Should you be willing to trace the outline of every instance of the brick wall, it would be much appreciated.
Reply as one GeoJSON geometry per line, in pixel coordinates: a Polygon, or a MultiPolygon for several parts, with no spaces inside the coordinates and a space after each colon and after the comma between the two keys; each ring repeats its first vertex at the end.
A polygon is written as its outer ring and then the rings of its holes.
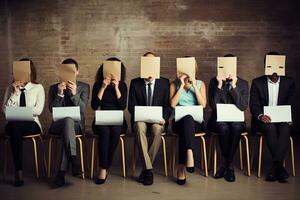
{"type": "MultiPolygon", "coordinates": [[[[190,55],[197,57],[200,78],[207,83],[216,74],[216,57],[228,53],[232,53],[238,56],[238,75],[249,81],[264,73],[263,66],[264,54],[272,49],[287,54],[287,74],[296,78],[299,73],[300,60],[297,56],[300,52],[300,25],[296,18],[299,18],[296,2],[291,0],[277,2],[273,1],[230,0],[226,1],[212,0],[152,0],[142,1],[136,0],[120,1],[114,0],[106,1],[88,0],[84,1],[78,0],[46,0],[42,1],[34,0],[7,0],[1,2],[0,13],[0,40],[1,44],[0,53],[0,64],[1,72],[0,85],[1,103],[4,90],[10,80],[12,61],[25,57],[31,58],[37,66],[38,76],[38,81],[42,82],[47,92],[50,85],[56,81],[55,74],[55,68],[64,58],[71,57],[76,59],[80,65],[80,80],[87,82],[92,86],[97,68],[105,59],[111,56],[117,56],[122,60],[127,68],[127,84],[133,78],[139,76],[139,58],[144,52],[151,51],[156,52],[161,58],[161,75],[171,79],[175,77],[176,66],[175,57],[190,55]]],[[[41,118],[41,120],[45,128],[49,126],[50,114],[46,106],[41,118]]],[[[90,106],[87,112],[87,124],[89,129],[93,116],[90,106]]],[[[4,122],[2,114],[0,120],[2,127],[4,122]]],[[[299,129],[299,120],[296,119],[296,124],[299,129]]],[[[300,113],[300,107],[297,105],[297,112],[300,113]]],[[[296,97],[300,100],[299,91],[296,97]]]]}

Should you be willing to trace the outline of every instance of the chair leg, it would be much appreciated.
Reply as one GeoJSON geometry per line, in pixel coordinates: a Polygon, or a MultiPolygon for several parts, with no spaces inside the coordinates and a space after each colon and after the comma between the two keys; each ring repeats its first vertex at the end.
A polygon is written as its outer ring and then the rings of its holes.
{"type": "Polygon", "coordinates": [[[286,163],[284,159],[283,163],[283,167],[286,167],[286,163]]]}
{"type": "Polygon", "coordinates": [[[33,143],[34,153],[35,165],[36,173],[36,177],[39,178],[39,170],[38,159],[37,150],[37,146],[35,138],[31,138],[33,143]]]}
{"type": "Polygon", "coordinates": [[[81,165],[82,175],[82,179],[86,178],[85,177],[84,172],[84,166],[83,151],[83,146],[81,138],[77,138],[79,142],[80,154],[81,165]]]}
{"type": "Polygon", "coordinates": [[[263,149],[262,151],[263,145],[263,136],[260,136],[259,141],[259,151],[258,166],[258,176],[260,179],[261,175],[261,167],[262,157],[262,153],[263,149]]]}
{"type": "Polygon", "coordinates": [[[202,140],[200,137],[200,162],[201,170],[205,171],[203,170],[205,170],[204,167],[204,153],[202,149],[203,149],[202,140]]]}
{"type": "Polygon", "coordinates": [[[290,141],[291,151],[291,160],[292,164],[291,162],[292,166],[292,176],[294,176],[294,178],[296,174],[295,170],[295,166],[294,151],[294,144],[293,139],[294,138],[290,137],[290,141]]]}
{"type": "Polygon", "coordinates": [[[123,176],[125,179],[126,175],[126,164],[125,149],[124,140],[121,136],[120,139],[121,147],[122,161],[122,166],[123,176]]]}
{"type": "Polygon", "coordinates": [[[51,158],[52,154],[52,139],[53,141],[52,137],[49,138],[48,151],[48,178],[50,178],[51,174],[51,160],[52,156],[51,158]]]}
{"type": "Polygon", "coordinates": [[[243,136],[244,140],[245,140],[246,150],[247,164],[247,175],[250,176],[251,176],[250,160],[249,149],[249,141],[247,136],[243,136]]]}
{"type": "Polygon", "coordinates": [[[3,178],[5,181],[7,170],[7,164],[9,163],[7,163],[8,145],[9,139],[5,139],[4,144],[4,159],[3,174],[3,178]]]}
{"type": "Polygon", "coordinates": [[[206,145],[205,139],[202,135],[201,137],[202,145],[203,150],[202,148],[203,154],[204,165],[205,171],[205,175],[207,178],[208,174],[208,171],[207,160],[206,145]]]}
{"type": "Polygon", "coordinates": [[[243,170],[243,152],[241,151],[243,151],[242,147],[242,143],[240,139],[239,144],[239,150],[240,164],[240,169],[243,170]]]}
{"type": "Polygon", "coordinates": [[[135,139],[134,140],[133,150],[132,161],[132,175],[134,178],[136,167],[136,144],[137,146],[135,139]]]}
{"type": "Polygon", "coordinates": [[[90,178],[93,179],[94,175],[94,164],[95,150],[95,140],[97,139],[93,138],[92,140],[91,155],[91,165],[90,178]]]}
{"type": "Polygon", "coordinates": [[[167,178],[168,174],[167,159],[166,146],[166,144],[164,136],[161,136],[162,143],[163,147],[163,153],[164,165],[165,175],[167,178]]]}
{"type": "Polygon", "coordinates": [[[217,140],[218,139],[214,138],[214,150],[213,148],[214,155],[214,159],[213,164],[214,166],[213,171],[214,177],[216,175],[217,167],[217,140]]]}

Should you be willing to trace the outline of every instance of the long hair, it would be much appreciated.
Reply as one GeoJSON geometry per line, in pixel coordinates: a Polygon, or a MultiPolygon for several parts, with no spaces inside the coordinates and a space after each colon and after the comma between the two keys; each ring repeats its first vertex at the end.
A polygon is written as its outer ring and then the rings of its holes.
{"type": "Polygon", "coordinates": [[[36,68],[32,60],[28,58],[23,58],[18,61],[29,61],[30,63],[30,80],[31,82],[36,84],[38,82],[36,81],[37,77],[36,68]]]}
{"type": "MultiPolygon", "coordinates": [[[[121,62],[121,77],[120,81],[123,82],[125,82],[125,78],[126,70],[125,66],[121,60],[115,57],[111,57],[106,60],[108,61],[117,61],[121,62]]],[[[102,83],[104,78],[103,75],[103,64],[101,64],[98,69],[96,74],[95,81],[101,83],[102,83]]]]}

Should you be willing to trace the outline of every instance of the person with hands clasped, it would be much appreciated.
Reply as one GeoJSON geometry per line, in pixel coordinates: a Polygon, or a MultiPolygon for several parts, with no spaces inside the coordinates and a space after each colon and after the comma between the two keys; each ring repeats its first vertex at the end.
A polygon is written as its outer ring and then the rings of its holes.
{"type": "MultiPolygon", "coordinates": [[[[93,110],[125,110],[127,102],[127,87],[125,81],[125,75],[126,71],[124,64],[117,58],[112,57],[106,60],[108,61],[121,62],[120,68],[121,74],[120,81],[115,77],[110,75],[104,77],[103,68],[103,63],[99,68],[96,77],[96,81],[94,84],[92,92],[92,99],[91,106],[93,110]]],[[[94,177],[95,184],[101,184],[105,183],[108,173],[108,171],[112,163],[114,154],[120,139],[120,134],[126,132],[127,128],[126,119],[123,120],[123,126],[117,125],[96,125],[94,119],[92,127],[94,134],[99,136],[98,141],[99,168],[98,172],[95,178],[94,177]]]]}
{"type": "Polygon", "coordinates": [[[5,127],[5,131],[9,138],[14,163],[15,171],[15,178],[14,185],[17,187],[24,185],[23,174],[23,145],[22,141],[24,136],[31,134],[38,134],[42,132],[41,124],[38,117],[42,112],[44,107],[45,101],[45,94],[44,89],[42,85],[36,82],[36,69],[33,62],[29,59],[22,59],[17,62],[29,62],[30,75],[30,79],[26,82],[14,79],[11,85],[7,87],[4,97],[3,104],[3,112],[5,112],[6,107],[32,107],[33,111],[33,115],[34,121],[22,121],[16,120],[7,122],[5,127]]]}
{"type": "MultiPolygon", "coordinates": [[[[235,152],[238,147],[241,135],[245,128],[245,122],[217,122],[217,104],[234,104],[239,110],[244,111],[248,108],[248,82],[238,77],[233,72],[237,70],[233,69],[227,76],[223,74],[218,74],[217,77],[211,79],[209,86],[209,103],[212,110],[212,114],[207,125],[208,129],[218,135],[218,139],[222,155],[222,165],[217,171],[214,177],[216,179],[225,177],[223,178],[229,182],[234,182],[236,178],[235,177],[234,169],[232,165],[235,152]]],[[[236,56],[229,54],[224,56],[225,58],[229,57],[230,58],[236,56]]],[[[229,70],[233,66],[228,66],[229,70]]]]}
{"type": "MultiPolygon", "coordinates": [[[[65,174],[68,170],[70,162],[72,166],[72,172],[73,176],[78,176],[82,175],[80,166],[79,162],[77,158],[76,145],[76,134],[83,134],[85,129],[85,119],[84,114],[87,107],[88,100],[89,96],[89,85],[80,81],[74,82],[69,80],[55,84],[50,87],[48,97],[49,110],[52,112],[53,107],[80,106],[80,113],[81,119],[78,123],[73,118],[68,117],[52,122],[49,131],[50,134],[61,135],[63,142],[63,152],[59,170],[56,174],[52,187],[57,188],[65,185],[65,174]]],[[[73,59],[67,59],[62,62],[62,64],[73,65],[75,73],[75,80],[79,72],[79,67],[77,62],[73,59]]]]}
{"type": "MultiPolygon", "coordinates": [[[[191,115],[187,115],[176,122],[173,118],[172,125],[172,129],[174,133],[178,134],[178,144],[179,164],[177,170],[177,184],[182,185],[186,184],[185,168],[189,173],[193,173],[195,169],[194,164],[194,141],[196,132],[200,132],[205,130],[204,122],[200,123],[194,120],[191,115]]],[[[171,107],[175,109],[176,106],[188,106],[201,105],[205,109],[207,101],[206,98],[206,87],[204,82],[200,80],[196,80],[195,77],[191,77],[185,74],[181,74],[176,80],[171,83],[170,88],[170,103],[171,107]]],[[[197,72],[197,66],[195,62],[195,72],[197,72]]]]}

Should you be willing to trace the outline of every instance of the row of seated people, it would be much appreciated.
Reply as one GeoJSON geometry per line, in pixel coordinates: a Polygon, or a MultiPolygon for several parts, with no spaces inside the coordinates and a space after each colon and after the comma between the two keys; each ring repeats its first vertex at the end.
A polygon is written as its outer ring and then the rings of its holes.
{"type": "MultiPolygon", "coordinates": [[[[208,103],[212,110],[212,114],[206,126],[202,123],[196,122],[190,114],[175,122],[172,111],[177,106],[207,105],[207,97],[206,86],[203,81],[186,75],[182,75],[170,83],[168,79],[162,78],[136,78],[131,80],[128,101],[128,109],[131,115],[131,122],[142,161],[143,169],[137,181],[145,185],[153,184],[153,164],[161,143],[161,135],[164,131],[170,118],[173,119],[172,129],[178,136],[178,151],[177,184],[182,185],[186,183],[186,172],[194,173],[194,137],[196,132],[204,131],[206,127],[217,134],[222,156],[222,164],[215,175],[214,178],[223,178],[230,183],[236,180],[232,164],[234,155],[238,146],[241,134],[245,128],[245,122],[217,122],[216,104],[234,104],[240,111],[245,111],[248,106],[249,90],[247,81],[235,76],[226,77],[222,76],[217,76],[211,79],[208,90],[208,103]],[[163,117],[159,123],[134,122],[135,106],[161,106],[163,110],[163,117]],[[147,140],[147,133],[151,133],[151,141],[147,140]]],[[[291,127],[292,123],[271,123],[271,116],[264,115],[263,106],[289,105],[293,106],[294,102],[295,84],[291,78],[274,73],[271,75],[264,75],[254,79],[251,86],[250,95],[250,108],[252,116],[252,128],[263,133],[272,156],[272,166],[266,177],[266,181],[276,181],[285,182],[289,176],[282,164],[287,150],[291,127]]],[[[63,150],[61,163],[53,181],[53,187],[59,187],[65,185],[65,175],[71,163],[73,175],[77,176],[82,175],[76,153],[76,134],[82,134],[85,129],[85,119],[84,114],[88,105],[89,93],[89,85],[80,81],[69,81],[56,83],[50,87],[48,95],[48,105],[51,112],[54,107],[75,106],[80,106],[81,121],[77,122],[70,117],[52,122],[49,133],[62,136],[63,144],[63,150]]],[[[38,116],[42,113],[45,102],[45,94],[43,86],[36,82],[36,70],[32,61],[28,59],[22,59],[30,62],[31,81],[24,83],[16,80],[8,86],[4,96],[3,109],[8,106],[26,106],[33,107],[34,121],[8,121],[4,129],[9,137],[15,168],[15,187],[24,185],[22,170],[22,136],[31,133],[41,133],[42,128],[38,116]]],[[[127,87],[125,81],[125,66],[118,58],[109,58],[108,60],[121,62],[121,81],[103,75],[103,64],[98,69],[92,91],[91,106],[93,110],[125,110],[127,106],[127,87]]],[[[106,180],[120,136],[127,128],[126,119],[121,126],[96,125],[94,120],[92,124],[92,129],[95,135],[98,135],[99,167],[98,172],[94,178],[95,184],[103,184],[106,180]]],[[[65,59],[62,64],[75,64],[77,76],[79,72],[78,63],[73,59],[65,59]]],[[[154,53],[148,52],[143,56],[154,57],[154,53]]],[[[269,55],[280,55],[273,52],[269,55]]]]}

